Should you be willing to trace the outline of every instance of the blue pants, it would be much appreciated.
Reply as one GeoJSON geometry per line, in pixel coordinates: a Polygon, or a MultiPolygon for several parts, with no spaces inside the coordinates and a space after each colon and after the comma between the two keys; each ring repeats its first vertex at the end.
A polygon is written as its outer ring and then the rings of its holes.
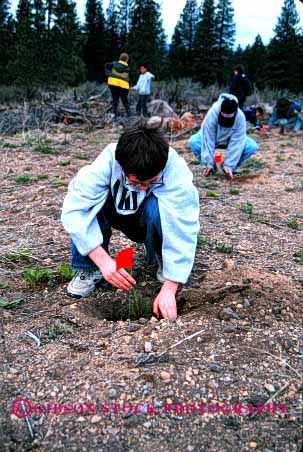
{"type": "MultiPolygon", "coordinates": [[[[128,215],[122,215],[117,213],[114,204],[113,198],[110,194],[105,204],[97,216],[99,224],[103,237],[103,242],[101,246],[108,252],[108,248],[112,232],[112,227],[121,231],[130,239],[135,242],[141,243],[145,243],[146,251],[146,259],[148,264],[152,265],[156,263],[155,254],[161,256],[162,252],[162,231],[157,198],[152,193],[147,197],[139,208],[136,213],[128,215]]],[[[82,256],[78,251],[74,243],[71,240],[71,267],[75,269],[94,270],[98,268],[88,256],[82,256]]]]}
{"type": "MultiPolygon", "coordinates": [[[[241,155],[240,159],[237,165],[238,168],[241,165],[255,153],[257,149],[257,145],[255,141],[251,138],[247,136],[241,155]]],[[[200,130],[199,132],[190,137],[189,141],[188,139],[188,144],[190,148],[199,162],[201,163],[201,158],[202,136],[200,130]]]]}

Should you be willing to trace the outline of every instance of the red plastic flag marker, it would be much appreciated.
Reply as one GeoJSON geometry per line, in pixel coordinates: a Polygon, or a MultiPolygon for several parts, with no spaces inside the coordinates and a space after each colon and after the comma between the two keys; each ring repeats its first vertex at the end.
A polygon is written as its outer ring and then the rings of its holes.
{"type": "Polygon", "coordinates": [[[214,162],[217,164],[223,163],[222,162],[222,155],[220,154],[216,154],[214,158],[214,162]]]}
{"type": "Polygon", "coordinates": [[[130,247],[119,252],[116,257],[116,271],[117,271],[121,268],[123,268],[132,269],[133,265],[133,260],[134,248],[130,247]]]}

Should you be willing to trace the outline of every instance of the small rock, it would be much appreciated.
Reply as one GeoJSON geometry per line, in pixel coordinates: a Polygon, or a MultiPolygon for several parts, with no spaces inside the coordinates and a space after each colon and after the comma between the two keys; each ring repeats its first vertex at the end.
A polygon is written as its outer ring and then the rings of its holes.
{"type": "Polygon", "coordinates": [[[129,325],[127,327],[127,331],[130,332],[134,332],[140,329],[140,325],[139,325],[135,323],[129,323],[129,325]]]}
{"type": "Polygon", "coordinates": [[[244,304],[245,309],[246,308],[250,307],[250,303],[248,299],[246,297],[244,300],[243,306],[244,304]]]}
{"type": "Polygon", "coordinates": [[[214,363],[212,363],[209,365],[209,369],[213,372],[219,373],[222,372],[222,368],[218,365],[214,363]]]}
{"type": "Polygon", "coordinates": [[[275,391],[275,387],[271,384],[266,384],[265,383],[264,388],[271,393],[274,393],[275,391]]]}
{"type": "Polygon", "coordinates": [[[194,451],[194,447],[190,445],[187,447],[187,451],[189,452],[193,452],[194,451]]]}
{"type": "Polygon", "coordinates": [[[249,447],[252,448],[256,448],[257,447],[257,443],[252,441],[252,442],[249,443],[249,447]]]}
{"type": "Polygon", "coordinates": [[[111,388],[108,393],[110,398],[116,398],[117,394],[117,393],[116,389],[112,388],[111,388]]]}
{"type": "Polygon", "coordinates": [[[143,426],[148,429],[152,426],[152,423],[148,421],[144,423],[143,422],[143,426]]]}
{"type": "Polygon", "coordinates": [[[94,415],[91,419],[91,423],[94,423],[92,424],[100,422],[102,419],[102,417],[98,415],[94,415]]]}
{"type": "Polygon", "coordinates": [[[144,349],[146,353],[150,353],[152,350],[152,343],[150,342],[145,342],[144,347],[144,349]]]}
{"type": "Polygon", "coordinates": [[[236,331],[237,330],[237,326],[233,324],[230,324],[226,325],[226,326],[223,331],[226,333],[232,333],[236,331]]]}
{"type": "Polygon", "coordinates": [[[227,282],[224,284],[228,287],[232,286],[232,283],[228,281],[229,282],[227,282]]]}
{"type": "Polygon", "coordinates": [[[236,305],[237,309],[242,309],[243,308],[243,304],[239,303],[236,305]]]}
{"type": "Polygon", "coordinates": [[[111,330],[106,330],[102,332],[101,331],[99,335],[102,337],[105,337],[103,338],[110,336],[111,334],[111,330]]]}
{"type": "Polygon", "coordinates": [[[234,260],[230,259],[226,259],[223,264],[223,269],[227,270],[225,271],[230,271],[234,270],[235,266],[235,264],[234,260]]]}
{"type": "Polygon", "coordinates": [[[158,321],[158,319],[156,317],[152,316],[150,320],[151,323],[157,323],[158,321]]]}
{"type": "Polygon", "coordinates": [[[138,323],[142,324],[140,325],[146,325],[144,324],[148,323],[148,319],[144,318],[140,318],[138,321],[138,323]]]}
{"type": "Polygon", "coordinates": [[[163,370],[160,374],[160,379],[166,381],[170,380],[170,374],[168,372],[164,371],[163,370]]]}
{"type": "Polygon", "coordinates": [[[239,315],[234,311],[233,310],[232,308],[228,307],[226,308],[224,308],[219,314],[220,319],[225,320],[235,319],[238,320],[240,319],[239,315]]]}

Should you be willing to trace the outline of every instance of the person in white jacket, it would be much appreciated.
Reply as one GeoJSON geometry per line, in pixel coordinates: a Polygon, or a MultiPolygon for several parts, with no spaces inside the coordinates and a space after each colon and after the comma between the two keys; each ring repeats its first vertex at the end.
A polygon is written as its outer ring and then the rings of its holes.
{"type": "Polygon", "coordinates": [[[72,256],[71,265],[77,272],[67,289],[69,295],[79,298],[90,295],[102,277],[114,286],[120,289],[129,290],[137,281],[123,269],[116,271],[115,260],[109,255],[108,250],[112,227],[121,231],[133,241],[145,244],[148,264],[160,263],[156,277],[164,283],[153,305],[153,311],[158,317],[160,311],[164,318],[176,318],[177,314],[175,294],[179,285],[186,283],[193,265],[199,228],[199,199],[197,190],[193,184],[193,176],[185,162],[169,144],[166,137],[159,127],[148,125],[145,119],[122,133],[118,143],[109,144],[92,164],[83,167],[69,184],[68,192],[63,204],[61,220],[72,241],[71,248],[72,256]]]}
{"type": "Polygon", "coordinates": [[[202,123],[201,129],[189,139],[188,144],[194,154],[200,162],[202,166],[202,175],[206,176],[214,169],[214,155],[216,147],[226,149],[225,157],[223,165],[223,170],[228,177],[232,179],[236,169],[255,153],[258,147],[256,141],[246,135],[246,122],[245,115],[239,107],[237,98],[233,95],[226,93],[222,93],[210,109],[202,123]]]}
{"type": "Polygon", "coordinates": [[[142,111],[143,116],[148,117],[147,105],[151,91],[151,80],[155,78],[153,74],[149,72],[146,65],[142,65],[140,68],[140,73],[141,73],[137,82],[132,88],[133,90],[137,90],[139,95],[139,99],[136,108],[136,112],[140,115],[142,111]]]}

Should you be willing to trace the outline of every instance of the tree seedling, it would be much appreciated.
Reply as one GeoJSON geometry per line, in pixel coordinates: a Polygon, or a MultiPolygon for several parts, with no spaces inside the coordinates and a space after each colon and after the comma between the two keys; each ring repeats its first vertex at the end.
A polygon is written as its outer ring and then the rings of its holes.
{"type": "MultiPolygon", "coordinates": [[[[151,316],[151,310],[149,305],[144,301],[137,288],[132,287],[129,292],[130,292],[129,307],[129,319],[134,320],[138,319],[141,317],[147,317],[151,316]]],[[[131,274],[132,274],[134,248],[130,247],[119,252],[116,257],[116,268],[117,272],[120,268],[123,268],[131,274]]]]}

